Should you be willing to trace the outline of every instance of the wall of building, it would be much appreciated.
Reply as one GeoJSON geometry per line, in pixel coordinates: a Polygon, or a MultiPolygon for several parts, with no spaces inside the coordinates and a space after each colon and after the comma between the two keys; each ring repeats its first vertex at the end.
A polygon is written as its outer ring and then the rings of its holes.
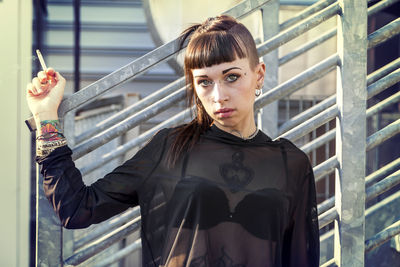
{"type": "Polygon", "coordinates": [[[0,266],[15,267],[29,266],[29,209],[30,175],[29,171],[30,165],[30,134],[24,123],[24,119],[28,117],[29,113],[25,98],[25,88],[31,77],[31,67],[32,61],[31,52],[32,0],[0,0],[0,30],[1,36],[0,63],[0,116],[1,120],[0,143],[1,150],[0,163],[2,172],[0,176],[0,209],[2,213],[0,223],[0,266]]]}

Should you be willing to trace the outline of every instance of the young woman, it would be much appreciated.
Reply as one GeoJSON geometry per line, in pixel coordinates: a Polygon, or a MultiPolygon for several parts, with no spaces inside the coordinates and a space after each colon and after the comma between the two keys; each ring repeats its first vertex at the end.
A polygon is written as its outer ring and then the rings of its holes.
{"type": "Polygon", "coordinates": [[[287,139],[274,141],[256,128],[253,106],[256,96],[263,84],[265,65],[260,63],[252,36],[242,24],[229,16],[219,16],[188,28],[181,36],[182,44],[188,40],[184,63],[188,87],[187,93],[190,107],[194,102],[197,109],[195,117],[190,123],[171,129],[161,130],[132,158],[90,186],[84,186],[79,171],[71,160],[71,151],[59,130],[57,109],[62,97],[65,79],[51,68],[47,73],[40,72],[28,86],[27,93],[28,103],[38,125],[37,161],[42,165],[45,193],[66,228],[82,228],[105,220],[135,205],[140,205],[143,266],[246,266],[250,267],[267,266],[319,266],[319,239],[314,180],[312,168],[306,155],[287,139]],[[47,77],[53,77],[53,81],[49,83],[47,77]]]}

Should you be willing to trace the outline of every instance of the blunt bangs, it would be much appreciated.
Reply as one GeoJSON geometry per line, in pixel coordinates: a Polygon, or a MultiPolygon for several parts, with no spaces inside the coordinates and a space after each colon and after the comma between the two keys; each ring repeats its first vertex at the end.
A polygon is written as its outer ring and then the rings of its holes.
{"type": "Polygon", "coordinates": [[[231,34],[226,32],[220,32],[212,31],[214,32],[203,33],[201,36],[193,38],[187,48],[185,59],[185,67],[189,69],[195,69],[208,67],[226,62],[231,62],[235,60],[244,58],[248,56],[246,48],[244,44],[239,44],[238,40],[231,34]]]}

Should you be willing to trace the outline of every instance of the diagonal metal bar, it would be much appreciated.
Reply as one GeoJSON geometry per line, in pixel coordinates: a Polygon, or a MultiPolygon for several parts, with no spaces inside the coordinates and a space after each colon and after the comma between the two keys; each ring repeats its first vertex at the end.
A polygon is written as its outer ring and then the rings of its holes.
{"type": "MultiPolygon", "coordinates": [[[[99,122],[96,126],[75,137],[75,142],[80,143],[85,140],[95,135],[116,124],[125,119],[131,115],[162,99],[163,98],[185,86],[185,79],[183,77],[175,81],[160,89],[137,102],[123,110],[111,116],[104,121],[99,122]]],[[[182,99],[185,97],[185,93],[186,92],[182,91],[182,99]]]]}
{"type": "Polygon", "coordinates": [[[382,143],[393,136],[399,133],[400,133],[400,119],[398,119],[377,132],[371,135],[367,138],[367,151],[373,148],[382,143]]]}
{"type": "Polygon", "coordinates": [[[293,141],[303,136],[309,132],[317,128],[323,124],[328,122],[332,119],[337,116],[339,112],[338,109],[337,104],[335,104],[312,118],[309,119],[285,133],[279,136],[285,138],[289,139],[293,141]]]}
{"type": "Polygon", "coordinates": [[[368,86],[367,91],[368,89],[368,99],[369,99],[376,95],[400,81],[400,68],[399,68],[382,78],[372,84],[368,86]]]}
{"type": "MultiPolygon", "coordinates": [[[[365,187],[368,188],[381,179],[381,177],[389,174],[395,170],[398,170],[400,167],[400,158],[398,158],[390,163],[380,168],[380,169],[369,175],[365,178],[366,183],[365,187]]],[[[325,212],[329,209],[333,207],[335,204],[335,198],[334,196],[324,201],[320,204],[318,206],[318,213],[321,214],[325,212]]]]}
{"type": "Polygon", "coordinates": [[[400,157],[396,159],[377,170],[366,177],[366,187],[368,187],[373,184],[380,180],[382,177],[391,173],[396,170],[400,169],[400,157]]]}
{"type": "Polygon", "coordinates": [[[93,243],[66,259],[64,263],[67,265],[71,265],[75,266],[83,262],[99,252],[100,251],[121,240],[130,234],[134,232],[140,228],[141,218],[140,216],[134,219],[123,226],[105,236],[101,239],[93,243]]]}
{"type": "Polygon", "coordinates": [[[331,140],[335,139],[336,131],[336,129],[333,129],[329,131],[309,142],[300,148],[306,153],[308,153],[317,148],[325,144],[331,140]]]}
{"type": "Polygon", "coordinates": [[[381,194],[382,194],[392,188],[399,184],[400,184],[400,170],[399,170],[394,173],[388,176],[382,180],[367,188],[366,191],[366,202],[371,200],[381,194]]]}
{"type": "Polygon", "coordinates": [[[101,237],[105,235],[116,228],[121,226],[129,221],[130,221],[140,215],[140,207],[136,207],[114,218],[107,222],[107,224],[102,224],[101,226],[96,228],[83,237],[74,242],[74,248],[75,250],[80,248],[92,241],[101,237]]]}
{"type": "Polygon", "coordinates": [[[326,226],[335,220],[338,219],[338,214],[335,207],[333,207],[326,212],[318,216],[319,226],[320,229],[326,226]]]}
{"type": "Polygon", "coordinates": [[[141,249],[141,239],[139,238],[132,243],[121,249],[115,253],[114,253],[102,261],[93,265],[96,267],[106,267],[121,260],[136,251],[140,249],[141,249]]]}
{"type": "Polygon", "coordinates": [[[279,59],[279,65],[283,65],[291,60],[315,47],[329,39],[337,35],[337,29],[335,28],[316,38],[312,40],[300,47],[284,56],[279,59]]]}
{"type": "Polygon", "coordinates": [[[367,110],[367,117],[369,117],[381,111],[387,107],[394,104],[398,104],[400,101],[400,91],[381,101],[368,109],[367,110]]]}
{"type": "Polygon", "coordinates": [[[333,196],[328,199],[327,199],[318,205],[317,210],[318,208],[318,214],[320,215],[326,212],[330,209],[335,206],[335,197],[333,196]]]}
{"type": "Polygon", "coordinates": [[[400,58],[398,58],[377,70],[367,76],[367,85],[370,85],[375,82],[392,72],[400,68],[400,58]]]}
{"type": "Polygon", "coordinates": [[[270,103],[274,101],[282,98],[288,95],[310,83],[318,79],[331,71],[338,65],[339,59],[337,54],[335,54],[322,61],[301,73],[265,93],[263,93],[260,97],[256,99],[255,104],[255,111],[270,103]]]}
{"type": "Polygon", "coordinates": [[[257,10],[263,6],[271,0],[246,0],[248,1],[243,1],[232,8],[222,13],[224,14],[232,16],[236,18],[241,18],[257,10]]]}
{"type": "MultiPolygon", "coordinates": [[[[371,186],[366,189],[366,202],[381,194],[392,188],[400,183],[400,169],[398,171],[388,176],[379,182],[371,186]]],[[[320,214],[319,217],[324,218],[324,222],[321,227],[321,222],[320,224],[320,228],[327,225],[333,221],[335,216],[336,211],[334,206],[335,202],[335,198],[333,197],[321,203],[318,209],[322,209],[317,211],[320,214]]]]}
{"type": "Polygon", "coordinates": [[[280,25],[280,31],[282,31],[299,22],[304,19],[309,17],[317,12],[318,12],[335,2],[337,0],[320,0],[302,11],[294,16],[294,17],[287,20],[281,24],[280,25]]]}
{"type": "Polygon", "coordinates": [[[165,98],[151,105],[139,112],[131,116],[110,128],[99,134],[80,144],[73,149],[73,153],[72,157],[74,161],[75,160],[90,152],[111,140],[123,134],[143,122],[167,109],[179,101],[182,97],[182,91],[184,92],[186,88],[181,88],[181,89],[165,98]]]}
{"type": "Polygon", "coordinates": [[[368,49],[375,47],[389,39],[394,37],[400,33],[400,18],[398,18],[387,24],[378,30],[368,35],[368,49]]]}
{"type": "Polygon", "coordinates": [[[313,169],[314,173],[315,181],[316,182],[320,181],[324,176],[331,173],[336,168],[340,165],[336,156],[332,156],[332,157],[316,166],[313,169]]]}
{"type": "Polygon", "coordinates": [[[259,54],[264,55],[295,38],[305,32],[315,27],[323,22],[329,18],[339,13],[341,9],[337,3],[335,3],[310,17],[300,23],[293,26],[279,33],[279,34],[263,43],[258,46],[258,50],[259,54]]]}
{"type": "Polygon", "coordinates": [[[281,125],[279,128],[278,135],[280,135],[286,132],[296,126],[300,124],[306,120],[311,118],[326,109],[335,104],[336,100],[336,94],[333,95],[325,99],[319,103],[311,107],[305,111],[295,116],[281,125]]]}
{"type": "Polygon", "coordinates": [[[370,239],[365,242],[365,251],[368,252],[377,247],[381,245],[393,237],[399,234],[400,234],[400,220],[387,227],[383,230],[375,235],[370,239]]]}
{"type": "Polygon", "coordinates": [[[95,161],[87,165],[81,169],[81,174],[85,175],[96,169],[101,166],[113,159],[119,156],[123,155],[128,151],[142,144],[148,140],[157,132],[162,129],[166,127],[170,127],[179,123],[183,121],[191,115],[191,109],[187,109],[174,116],[153,128],[140,135],[136,138],[131,140],[123,145],[119,146],[118,148],[111,152],[103,155],[102,157],[95,161]]]}
{"type": "Polygon", "coordinates": [[[374,5],[368,8],[368,16],[371,16],[388,7],[400,1],[398,0],[384,0],[380,1],[374,5]]]}
{"type": "Polygon", "coordinates": [[[331,258],[331,259],[327,261],[321,265],[319,266],[322,267],[329,267],[334,266],[336,267],[337,265],[336,266],[336,262],[335,258],[331,258]]]}

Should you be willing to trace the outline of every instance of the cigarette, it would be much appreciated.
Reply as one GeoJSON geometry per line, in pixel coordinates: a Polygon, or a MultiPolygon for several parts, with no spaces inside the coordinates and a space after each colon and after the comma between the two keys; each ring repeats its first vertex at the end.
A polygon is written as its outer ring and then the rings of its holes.
{"type": "Polygon", "coordinates": [[[44,59],[39,49],[37,49],[36,52],[37,55],[40,63],[42,67],[42,68],[45,72],[47,71],[47,67],[45,63],[44,59]]]}

